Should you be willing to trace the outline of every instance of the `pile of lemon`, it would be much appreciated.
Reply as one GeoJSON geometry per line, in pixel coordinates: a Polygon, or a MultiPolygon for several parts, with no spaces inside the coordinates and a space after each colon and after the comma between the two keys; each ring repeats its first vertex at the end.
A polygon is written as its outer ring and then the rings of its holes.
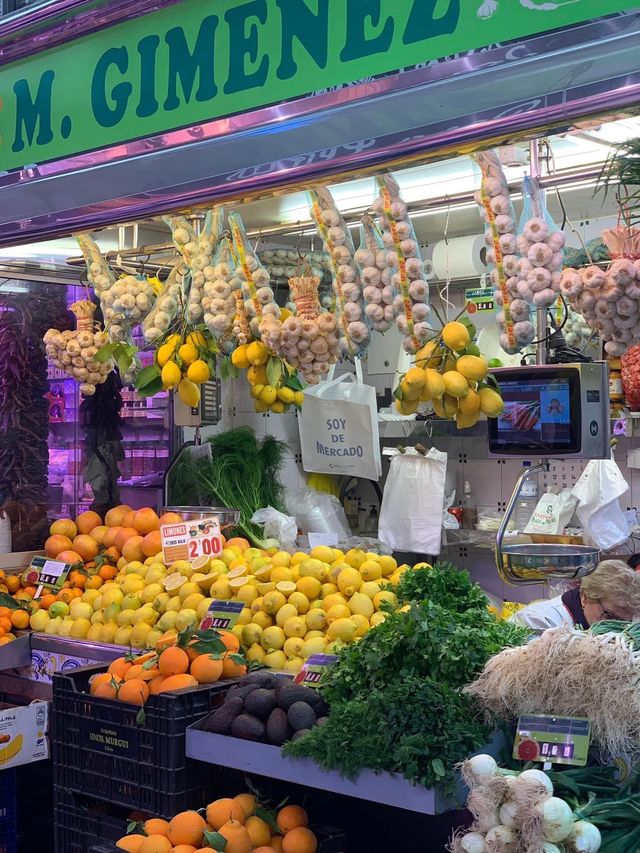
{"type": "Polygon", "coordinates": [[[429,403],[440,418],[455,420],[458,429],[466,429],[475,425],[483,414],[489,417],[497,417],[504,411],[504,403],[498,391],[487,383],[489,364],[472,342],[468,328],[461,322],[455,321],[446,324],[438,337],[424,345],[416,354],[416,364],[402,378],[395,393],[397,411],[403,415],[415,414],[421,403],[429,403]]]}
{"type": "Polygon", "coordinates": [[[246,370],[246,376],[250,386],[250,392],[254,402],[255,412],[264,413],[268,411],[278,414],[288,412],[293,404],[298,408],[302,406],[304,398],[304,392],[287,386],[287,372],[282,366],[273,374],[278,376],[277,382],[271,384],[268,379],[268,365],[271,359],[275,358],[265,346],[260,341],[254,341],[250,343],[238,346],[231,355],[232,365],[241,370],[246,370]]]}
{"type": "Polygon", "coordinates": [[[193,408],[199,406],[201,394],[199,387],[210,379],[211,373],[208,360],[211,350],[206,337],[202,332],[194,331],[185,335],[173,334],[158,348],[155,357],[156,362],[161,371],[161,378],[165,390],[177,390],[180,399],[188,406],[193,408]]]}

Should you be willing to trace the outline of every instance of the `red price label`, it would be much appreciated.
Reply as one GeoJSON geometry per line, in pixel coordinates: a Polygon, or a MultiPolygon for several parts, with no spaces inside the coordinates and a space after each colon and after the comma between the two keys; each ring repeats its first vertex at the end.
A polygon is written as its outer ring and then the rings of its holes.
{"type": "Polygon", "coordinates": [[[169,564],[178,560],[192,560],[200,556],[215,557],[223,551],[219,519],[218,515],[185,522],[179,524],[165,525],[161,526],[161,535],[165,564],[169,564]]]}

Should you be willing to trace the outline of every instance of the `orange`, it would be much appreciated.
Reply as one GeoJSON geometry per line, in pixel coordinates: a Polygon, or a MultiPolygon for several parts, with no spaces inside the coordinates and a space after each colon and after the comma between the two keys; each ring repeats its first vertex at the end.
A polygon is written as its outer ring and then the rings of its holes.
{"type": "Polygon", "coordinates": [[[160,693],[165,680],[165,677],[161,675],[157,675],[149,684],[149,695],[157,695],[160,693]]]}
{"type": "Polygon", "coordinates": [[[227,839],[227,844],[225,848],[226,853],[250,853],[253,849],[253,844],[247,830],[241,822],[232,819],[225,823],[219,830],[220,835],[227,839]]]}
{"type": "Polygon", "coordinates": [[[134,658],[132,662],[135,665],[141,665],[152,659],[156,657],[156,653],[151,651],[142,654],[134,658]]]}
{"type": "Polygon", "coordinates": [[[0,606],[0,617],[6,617],[10,616],[11,611],[9,607],[4,606],[0,606]]]}
{"type": "Polygon", "coordinates": [[[283,840],[282,848],[284,853],[316,853],[318,845],[317,840],[313,832],[305,826],[299,826],[286,833],[283,840]]]}
{"type": "Polygon", "coordinates": [[[160,818],[152,818],[144,822],[143,829],[148,836],[153,835],[162,835],[166,836],[169,826],[169,822],[160,818]]]}
{"type": "Polygon", "coordinates": [[[9,593],[13,593],[17,592],[20,588],[21,584],[20,577],[16,575],[8,575],[5,580],[5,584],[9,593]]]}
{"type": "Polygon", "coordinates": [[[29,613],[25,610],[20,609],[12,611],[10,618],[12,626],[17,629],[23,630],[29,627],[29,613]]]}
{"type": "Polygon", "coordinates": [[[13,626],[10,617],[0,617],[0,628],[5,632],[10,632],[13,626]]]}
{"type": "Polygon", "coordinates": [[[129,853],[140,853],[140,849],[143,841],[144,841],[144,836],[140,835],[127,835],[116,842],[116,848],[126,851],[129,853]]]}
{"type": "Polygon", "coordinates": [[[104,523],[110,528],[122,526],[122,520],[126,514],[132,511],[128,505],[118,505],[107,512],[105,516],[104,523]]]}
{"type": "Polygon", "coordinates": [[[218,631],[219,638],[224,644],[228,651],[234,653],[238,652],[240,647],[240,643],[237,637],[229,631],[225,630],[218,631]]]}
{"type": "Polygon", "coordinates": [[[137,535],[129,538],[124,542],[122,549],[122,557],[128,562],[138,561],[143,562],[146,556],[143,551],[142,546],[144,540],[142,536],[137,535]]]}
{"type": "Polygon", "coordinates": [[[66,518],[54,521],[51,525],[49,531],[51,535],[61,535],[73,540],[78,532],[76,525],[71,519],[66,518]]]}
{"type": "Polygon", "coordinates": [[[156,556],[158,554],[162,551],[161,535],[159,530],[154,530],[144,536],[142,544],[142,551],[146,557],[156,556]]]}
{"type": "Polygon", "coordinates": [[[116,537],[121,530],[121,526],[117,526],[115,527],[110,527],[106,534],[105,533],[103,544],[108,549],[114,546],[115,541],[116,537]]]}
{"type": "Polygon", "coordinates": [[[126,541],[132,537],[138,537],[138,531],[132,527],[121,527],[115,538],[114,545],[121,552],[123,552],[123,548],[126,541]]]}
{"type": "Polygon", "coordinates": [[[57,554],[56,559],[59,561],[67,563],[71,565],[77,565],[83,563],[83,559],[76,551],[72,550],[65,550],[57,554]]]}
{"type": "Polygon", "coordinates": [[[61,590],[57,595],[57,599],[64,602],[68,604],[75,599],[75,595],[74,591],[70,588],[66,588],[61,590]]]}
{"type": "Polygon", "coordinates": [[[48,537],[44,545],[45,554],[50,557],[54,558],[60,553],[71,548],[72,546],[72,540],[66,536],[57,534],[48,537]]]}
{"type": "Polygon", "coordinates": [[[71,582],[73,587],[84,588],[85,584],[87,580],[87,576],[82,572],[75,570],[70,572],[68,577],[71,582]]]}
{"type": "Polygon", "coordinates": [[[97,697],[109,699],[117,699],[120,686],[123,682],[115,676],[108,681],[101,681],[94,689],[91,685],[91,694],[97,697]]]}
{"type": "Polygon", "coordinates": [[[189,659],[187,654],[184,650],[177,647],[170,647],[162,652],[159,658],[158,669],[163,676],[172,676],[189,672],[189,659]]]}
{"type": "MultiPolygon", "coordinates": [[[[173,849],[173,853],[199,853],[193,845],[186,844],[182,844],[174,847],[173,849]]],[[[209,847],[207,853],[212,849],[209,847]]],[[[206,848],[201,848],[199,849],[203,850],[206,848]]]]}
{"type": "Polygon", "coordinates": [[[25,586],[22,591],[26,596],[27,594],[30,598],[34,598],[33,597],[37,591],[37,587],[30,585],[29,586],[25,586]]]}
{"type": "Polygon", "coordinates": [[[150,835],[144,839],[142,844],[139,849],[139,853],[171,853],[173,846],[166,835],[160,834],[153,835],[150,835]]]}
{"type": "Polygon", "coordinates": [[[159,529],[159,518],[157,514],[153,509],[147,507],[138,510],[134,516],[132,526],[136,528],[141,534],[145,535],[159,529]]]}
{"type": "Polygon", "coordinates": [[[206,809],[206,818],[208,823],[217,831],[231,819],[243,824],[246,820],[244,811],[241,804],[230,798],[221,798],[209,804],[206,809]]]}
{"type": "Polygon", "coordinates": [[[188,674],[178,674],[165,678],[158,692],[163,693],[173,692],[189,688],[197,687],[198,683],[194,677],[188,674]]]}
{"type": "Polygon", "coordinates": [[[96,590],[101,588],[104,582],[102,578],[99,574],[97,574],[90,577],[85,581],[84,588],[89,589],[96,590]]]}
{"type": "Polygon", "coordinates": [[[112,563],[114,568],[121,557],[121,551],[113,545],[105,549],[104,555],[107,560],[112,563]]]}
{"type": "Polygon", "coordinates": [[[191,663],[190,672],[200,684],[206,684],[218,682],[222,674],[223,668],[222,660],[215,659],[210,655],[198,655],[191,663]]]}
{"type": "Polygon", "coordinates": [[[92,511],[87,511],[82,513],[76,518],[75,523],[80,534],[89,534],[91,530],[98,526],[102,526],[102,519],[98,514],[92,511]]]}
{"type": "Polygon", "coordinates": [[[228,540],[225,547],[229,548],[233,547],[243,552],[250,547],[250,543],[246,539],[239,537],[235,537],[228,540]]]}
{"type": "Polygon", "coordinates": [[[304,827],[308,826],[308,816],[306,812],[303,808],[296,805],[288,805],[281,809],[277,816],[277,823],[280,830],[286,834],[291,830],[298,827],[304,827]]]}
{"type": "Polygon", "coordinates": [[[8,635],[0,637],[0,646],[4,645],[8,643],[13,639],[15,639],[16,638],[12,635],[8,635]]]}
{"type": "Polygon", "coordinates": [[[73,541],[73,550],[80,554],[83,560],[88,561],[94,560],[97,555],[99,550],[99,546],[95,539],[88,535],[84,534],[79,534],[73,541]]]}
{"type": "Polygon", "coordinates": [[[91,677],[89,682],[90,684],[90,693],[93,694],[95,690],[100,684],[105,683],[109,683],[114,676],[108,672],[100,673],[91,677]]]}
{"type": "Polygon", "coordinates": [[[177,513],[173,512],[165,512],[159,519],[159,524],[162,525],[180,524],[183,520],[181,516],[177,513]]]}
{"type": "Polygon", "coordinates": [[[147,683],[141,679],[131,679],[124,682],[120,687],[118,698],[121,701],[141,706],[144,705],[149,695],[149,689],[147,683]]]}
{"type": "Polygon", "coordinates": [[[121,526],[124,527],[129,527],[129,528],[133,527],[133,520],[135,516],[135,510],[131,510],[125,514],[122,519],[121,526]]]}
{"type": "Polygon", "coordinates": [[[146,682],[150,682],[161,674],[159,672],[156,668],[144,669],[141,664],[134,664],[127,672],[125,676],[125,681],[128,681],[132,679],[139,679],[146,682]]]}
{"type": "Polygon", "coordinates": [[[201,846],[203,839],[205,829],[207,829],[207,825],[203,818],[195,811],[185,811],[178,814],[170,821],[168,831],[168,838],[175,846],[182,845],[186,845],[201,846]]]}
{"type": "Polygon", "coordinates": [[[173,630],[167,630],[156,643],[155,647],[156,651],[160,652],[165,649],[169,647],[175,646],[177,639],[177,632],[173,630]]]}
{"type": "Polygon", "coordinates": [[[227,655],[222,660],[223,667],[222,672],[222,678],[236,678],[247,674],[247,667],[236,663],[227,655]]]}
{"type": "Polygon", "coordinates": [[[252,816],[247,819],[245,826],[250,837],[252,844],[255,846],[269,845],[271,837],[271,832],[267,823],[258,816],[252,816]]]}
{"type": "Polygon", "coordinates": [[[108,565],[103,565],[98,572],[98,576],[104,581],[113,580],[117,576],[118,572],[117,567],[108,565]]]}
{"type": "Polygon", "coordinates": [[[47,610],[51,604],[57,601],[57,596],[51,593],[47,593],[39,599],[41,608],[47,610]]]}
{"type": "Polygon", "coordinates": [[[119,657],[111,662],[108,668],[108,672],[118,676],[124,680],[126,674],[133,664],[123,657],[119,657]]]}
{"type": "Polygon", "coordinates": [[[109,529],[106,525],[102,525],[92,529],[88,535],[101,547],[104,543],[104,538],[109,529]]]}
{"type": "Polygon", "coordinates": [[[253,853],[273,853],[274,849],[272,846],[261,846],[258,848],[254,848],[254,849],[253,853]]]}
{"type": "Polygon", "coordinates": [[[249,818],[253,813],[256,807],[256,798],[254,795],[247,793],[237,795],[233,799],[240,804],[243,809],[246,818],[249,818]]]}
{"type": "Polygon", "coordinates": [[[0,628],[0,639],[4,638],[6,631],[2,628],[0,628]]]}

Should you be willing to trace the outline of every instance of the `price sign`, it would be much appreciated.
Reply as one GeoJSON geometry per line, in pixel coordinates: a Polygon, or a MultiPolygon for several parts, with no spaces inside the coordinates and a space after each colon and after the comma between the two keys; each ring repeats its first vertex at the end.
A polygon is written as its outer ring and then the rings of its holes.
{"type": "Polygon", "coordinates": [[[180,523],[167,525],[162,525],[160,529],[164,561],[167,566],[178,560],[192,560],[201,556],[214,557],[223,552],[219,516],[210,516],[208,517],[180,523]]]}
{"type": "Polygon", "coordinates": [[[338,659],[336,655],[315,654],[310,656],[304,664],[300,672],[295,676],[294,681],[298,684],[308,687],[315,688],[319,686],[324,673],[328,667],[332,666],[338,659]]]}
{"type": "Polygon", "coordinates": [[[210,628],[225,630],[231,630],[236,624],[240,614],[244,607],[244,602],[240,601],[230,601],[214,600],[209,607],[206,615],[201,622],[200,627],[201,630],[206,630],[210,628]]]}
{"type": "Polygon", "coordinates": [[[47,557],[37,556],[33,558],[29,568],[23,575],[24,580],[29,584],[37,587],[34,600],[39,599],[45,590],[50,591],[57,591],[61,589],[71,569],[71,564],[46,558],[47,557]]]}
{"type": "Polygon", "coordinates": [[[591,731],[589,719],[583,718],[570,718],[545,715],[532,715],[519,717],[514,746],[513,758],[523,761],[537,761],[554,764],[585,766],[587,762],[591,731]]]}
{"type": "Polygon", "coordinates": [[[465,290],[465,301],[467,310],[469,314],[493,311],[495,307],[494,292],[492,288],[470,288],[465,290]]]}

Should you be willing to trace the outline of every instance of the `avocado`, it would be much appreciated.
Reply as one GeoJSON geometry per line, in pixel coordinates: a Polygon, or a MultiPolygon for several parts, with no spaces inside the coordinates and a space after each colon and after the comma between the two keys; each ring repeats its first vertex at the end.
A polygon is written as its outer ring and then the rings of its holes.
{"type": "Polygon", "coordinates": [[[288,711],[291,706],[296,702],[303,702],[314,708],[319,707],[323,700],[321,698],[315,690],[296,684],[292,681],[287,681],[279,684],[276,693],[277,702],[278,706],[288,711]]]}
{"type": "Polygon", "coordinates": [[[247,740],[256,741],[265,741],[265,727],[262,721],[255,717],[246,713],[242,713],[234,719],[231,728],[231,734],[235,737],[247,740]]]}
{"type": "Polygon", "coordinates": [[[316,723],[316,715],[314,710],[306,702],[298,701],[291,705],[287,713],[288,722],[294,731],[298,731],[311,728],[316,723]]]}
{"type": "Polygon", "coordinates": [[[230,689],[226,694],[224,700],[225,703],[234,698],[239,698],[243,699],[251,692],[259,688],[259,684],[251,683],[252,684],[241,685],[239,684],[232,687],[230,689]]]}
{"type": "Polygon", "coordinates": [[[210,732],[218,734],[228,734],[235,719],[242,713],[244,704],[242,698],[236,697],[226,702],[212,714],[205,719],[203,726],[204,730],[210,732]]]}
{"type": "Polygon", "coordinates": [[[249,674],[241,680],[241,685],[254,684],[267,689],[275,689],[279,682],[278,677],[273,673],[263,670],[259,670],[249,674]]]}
{"type": "Polygon", "coordinates": [[[271,713],[267,721],[266,728],[267,739],[274,745],[281,746],[290,739],[293,732],[289,725],[286,712],[279,708],[274,708],[271,713]]]}
{"type": "Polygon", "coordinates": [[[271,690],[263,688],[258,688],[247,695],[244,700],[244,708],[247,713],[257,717],[261,720],[266,720],[269,716],[276,705],[275,690],[271,690]]]}
{"type": "Polygon", "coordinates": [[[291,740],[295,741],[296,740],[305,735],[309,733],[309,729],[301,729],[293,734],[291,740]]]}

